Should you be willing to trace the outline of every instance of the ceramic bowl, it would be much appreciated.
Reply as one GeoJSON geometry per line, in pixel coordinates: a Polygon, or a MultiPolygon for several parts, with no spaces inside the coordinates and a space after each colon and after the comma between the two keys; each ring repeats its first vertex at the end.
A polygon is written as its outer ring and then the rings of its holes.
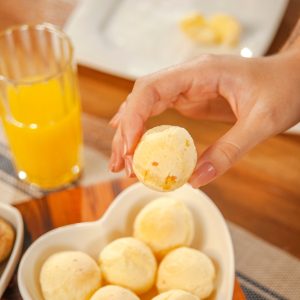
{"type": "Polygon", "coordinates": [[[120,237],[132,235],[134,218],[141,209],[143,207],[153,199],[162,195],[173,196],[184,201],[186,205],[190,208],[195,220],[195,238],[191,246],[204,252],[212,258],[216,266],[217,270],[216,291],[213,299],[218,300],[232,300],[234,284],[234,258],[232,242],[226,223],[220,212],[213,202],[202,192],[193,188],[187,184],[173,192],[163,193],[151,190],[140,183],[136,183],[128,188],[118,195],[104,215],[97,221],[70,225],[53,230],[45,234],[38,239],[28,248],[21,261],[18,274],[18,283],[21,294],[24,300],[41,300],[42,298],[39,283],[39,276],[42,264],[48,256],[57,251],[66,250],[79,250],[87,253],[97,260],[99,253],[103,247],[113,240],[120,237]]]}
{"type": "Polygon", "coordinates": [[[1,298],[10,280],[13,275],[21,253],[23,244],[23,222],[22,217],[19,211],[15,208],[9,205],[0,202],[0,217],[12,225],[15,231],[15,239],[13,248],[9,257],[5,262],[1,263],[0,286],[0,298],[1,298]]]}

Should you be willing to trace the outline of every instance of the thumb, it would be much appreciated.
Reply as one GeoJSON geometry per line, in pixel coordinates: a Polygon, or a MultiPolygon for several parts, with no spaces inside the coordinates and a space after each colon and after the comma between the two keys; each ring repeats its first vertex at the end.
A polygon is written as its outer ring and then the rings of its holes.
{"type": "Polygon", "coordinates": [[[191,185],[195,188],[205,185],[224,173],[244,154],[258,143],[265,139],[263,132],[257,133],[260,132],[251,127],[246,124],[240,124],[237,122],[228,132],[212,145],[208,148],[205,151],[199,158],[195,169],[189,181],[191,185]]]}

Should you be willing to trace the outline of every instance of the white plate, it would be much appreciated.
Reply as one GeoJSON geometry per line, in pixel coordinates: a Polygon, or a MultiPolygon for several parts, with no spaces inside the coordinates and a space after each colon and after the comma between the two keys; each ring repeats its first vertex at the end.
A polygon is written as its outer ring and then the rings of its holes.
{"type": "Polygon", "coordinates": [[[19,211],[15,208],[11,206],[6,204],[0,203],[0,217],[10,223],[14,228],[16,235],[14,244],[13,249],[8,260],[5,262],[3,262],[4,266],[4,269],[1,263],[0,282],[0,298],[1,298],[10,280],[13,275],[21,253],[23,244],[23,222],[22,217],[19,211]]]}
{"type": "Polygon", "coordinates": [[[150,190],[139,182],[125,190],[117,197],[108,210],[100,220],[94,222],[71,225],[50,231],[41,237],[31,245],[24,255],[21,261],[18,274],[18,283],[21,294],[24,300],[42,300],[38,280],[41,267],[46,258],[53,253],[60,250],[69,250],[74,249],[84,251],[91,255],[93,258],[97,259],[100,250],[112,240],[122,236],[129,236],[132,232],[132,224],[135,217],[139,210],[154,198],[162,195],[172,195],[184,201],[192,211],[196,222],[196,237],[192,246],[203,251],[211,257],[217,265],[218,273],[216,287],[216,300],[232,300],[234,281],[234,257],[232,243],[228,229],[224,220],[220,212],[211,200],[203,193],[197,190],[193,189],[190,185],[186,185],[173,192],[167,193],[162,193],[150,190]]]}
{"type": "Polygon", "coordinates": [[[149,1],[123,0],[83,0],[74,10],[65,26],[65,30],[72,40],[75,46],[77,59],[81,64],[110,73],[132,79],[158,70],[171,65],[185,61],[200,54],[209,52],[220,53],[243,54],[243,56],[261,56],[266,52],[276,32],[286,8],[288,0],[224,0],[214,1],[208,0],[204,1],[196,0],[153,0],[149,1]],[[195,11],[199,11],[206,15],[222,12],[235,16],[242,23],[243,33],[239,47],[232,49],[224,47],[217,47],[207,48],[196,45],[186,37],[179,29],[178,23],[184,16],[195,11]]]}

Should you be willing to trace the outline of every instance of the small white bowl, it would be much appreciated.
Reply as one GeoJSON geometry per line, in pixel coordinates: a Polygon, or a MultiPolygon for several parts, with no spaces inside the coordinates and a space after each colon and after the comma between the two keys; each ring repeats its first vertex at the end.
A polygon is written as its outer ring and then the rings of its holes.
{"type": "Polygon", "coordinates": [[[15,208],[9,205],[0,202],[0,217],[12,225],[15,231],[15,239],[13,248],[11,253],[7,261],[3,262],[5,265],[3,272],[0,276],[0,298],[1,298],[10,280],[13,275],[21,253],[23,244],[23,222],[22,217],[19,211],[15,208]]]}
{"type": "Polygon", "coordinates": [[[21,261],[18,274],[18,283],[21,294],[24,300],[43,300],[39,284],[39,276],[41,267],[46,258],[54,252],[64,250],[78,250],[86,252],[97,260],[100,251],[103,247],[116,238],[124,236],[130,236],[132,233],[133,221],[138,212],[149,202],[155,198],[164,195],[173,196],[184,201],[193,213],[196,225],[196,232],[195,239],[192,246],[208,254],[213,260],[217,268],[217,276],[215,300],[232,300],[234,284],[234,258],[232,242],[230,236],[227,226],[220,212],[215,205],[203,192],[193,189],[190,185],[186,185],[172,192],[166,193],[157,192],[149,189],[140,183],[136,183],[119,194],[102,218],[98,221],[75,224],[62,227],[51,231],[42,236],[38,239],[28,248],[21,261]]]}

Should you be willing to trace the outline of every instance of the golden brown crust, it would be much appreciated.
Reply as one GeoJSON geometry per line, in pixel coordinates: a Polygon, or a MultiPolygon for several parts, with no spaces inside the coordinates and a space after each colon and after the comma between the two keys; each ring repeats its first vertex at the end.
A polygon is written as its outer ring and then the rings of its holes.
{"type": "Polygon", "coordinates": [[[0,218],[0,263],[4,261],[9,255],[13,247],[15,237],[15,233],[13,228],[9,223],[4,220],[0,218]]]}

